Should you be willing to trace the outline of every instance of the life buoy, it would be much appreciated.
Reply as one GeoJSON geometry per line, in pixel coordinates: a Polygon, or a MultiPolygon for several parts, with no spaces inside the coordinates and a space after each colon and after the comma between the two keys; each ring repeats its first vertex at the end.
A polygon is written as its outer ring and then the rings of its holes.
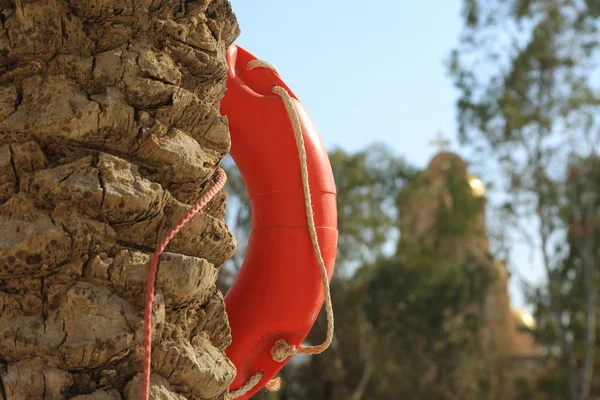
{"type": "Polygon", "coordinates": [[[287,91],[300,121],[305,147],[313,212],[319,246],[330,280],[335,260],[338,234],[337,226],[336,191],[331,166],[324,146],[311,119],[297,98],[275,72],[267,68],[250,68],[249,63],[257,59],[239,46],[231,45],[226,54],[228,66],[227,91],[221,103],[221,113],[228,118],[232,144],[230,153],[240,171],[250,199],[252,224],[247,253],[237,279],[225,297],[225,303],[232,334],[232,343],[225,352],[237,369],[237,375],[231,386],[231,391],[237,389],[260,371],[260,379],[254,388],[238,399],[247,399],[261,388],[282,368],[286,361],[275,361],[271,352],[276,342],[283,340],[294,346],[300,346],[316,320],[324,299],[324,291],[320,272],[308,228],[300,161],[292,124],[281,97],[272,92],[276,85],[287,91]]]}

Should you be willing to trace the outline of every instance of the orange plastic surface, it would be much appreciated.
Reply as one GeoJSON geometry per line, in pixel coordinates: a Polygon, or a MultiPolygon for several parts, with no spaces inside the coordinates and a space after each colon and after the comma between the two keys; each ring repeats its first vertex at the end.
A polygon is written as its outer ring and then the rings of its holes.
{"type": "Polygon", "coordinates": [[[293,98],[294,106],[301,120],[306,150],[314,214],[320,248],[331,280],[337,247],[337,216],[335,183],[326,150],[313,123],[302,105],[276,73],[264,68],[249,69],[246,63],[257,58],[234,44],[227,51],[228,72],[227,91],[221,103],[221,113],[228,118],[232,144],[231,154],[240,171],[249,194],[251,206],[252,226],[247,253],[238,277],[225,299],[233,340],[226,352],[238,370],[230,390],[238,389],[256,372],[263,371],[264,377],[254,389],[239,399],[248,399],[268,382],[285,364],[273,360],[270,352],[276,340],[283,339],[294,345],[301,345],[314,323],[324,300],[324,296],[319,269],[309,235],[302,183],[299,155],[291,123],[281,97],[271,92],[274,85],[284,87],[293,98]]]}

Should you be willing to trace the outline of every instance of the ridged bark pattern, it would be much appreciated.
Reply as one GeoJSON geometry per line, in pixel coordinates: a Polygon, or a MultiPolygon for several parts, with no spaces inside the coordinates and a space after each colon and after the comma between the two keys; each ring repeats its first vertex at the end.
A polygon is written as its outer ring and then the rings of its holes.
{"type": "MultiPolygon", "coordinates": [[[[230,148],[227,120],[219,114],[219,103],[224,94],[226,74],[225,50],[240,33],[228,0],[0,0],[0,400],[51,399],[106,400],[139,399],[143,335],[142,317],[147,263],[155,245],[213,182],[211,177],[230,148]]],[[[236,242],[224,223],[226,192],[222,192],[175,237],[161,260],[157,281],[157,296],[154,307],[153,399],[222,399],[236,371],[223,352],[231,340],[222,297],[214,287],[219,268],[236,250],[236,242]]]]}

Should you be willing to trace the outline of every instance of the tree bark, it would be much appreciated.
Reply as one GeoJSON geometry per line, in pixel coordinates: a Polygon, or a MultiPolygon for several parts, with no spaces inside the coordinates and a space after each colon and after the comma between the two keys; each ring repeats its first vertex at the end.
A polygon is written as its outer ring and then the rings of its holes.
{"type": "MultiPolygon", "coordinates": [[[[159,240],[212,184],[212,176],[230,147],[227,121],[219,114],[219,103],[225,91],[226,70],[225,51],[240,32],[228,0],[0,0],[0,249],[0,400],[49,399],[109,400],[139,398],[143,337],[143,300],[148,259],[159,240]]],[[[231,339],[222,296],[214,287],[220,266],[235,252],[236,242],[224,223],[226,192],[222,192],[174,238],[160,262],[153,320],[153,369],[151,399],[221,399],[235,375],[235,368],[223,353],[231,339]]]]}

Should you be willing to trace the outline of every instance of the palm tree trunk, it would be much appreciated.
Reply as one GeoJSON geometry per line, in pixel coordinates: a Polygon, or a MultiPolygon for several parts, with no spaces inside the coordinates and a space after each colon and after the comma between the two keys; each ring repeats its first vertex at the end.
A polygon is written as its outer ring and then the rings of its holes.
{"type": "MultiPolygon", "coordinates": [[[[219,103],[224,93],[226,75],[225,50],[240,32],[228,0],[0,0],[0,243],[0,399],[139,399],[142,352],[142,318],[147,262],[158,241],[212,183],[212,175],[230,148],[227,121],[219,114],[219,103]]],[[[154,306],[154,337],[152,399],[222,399],[236,371],[223,352],[231,340],[221,294],[214,288],[219,268],[235,252],[236,242],[224,223],[226,192],[221,193],[179,233],[163,255],[157,279],[157,296],[154,306]]]]}

